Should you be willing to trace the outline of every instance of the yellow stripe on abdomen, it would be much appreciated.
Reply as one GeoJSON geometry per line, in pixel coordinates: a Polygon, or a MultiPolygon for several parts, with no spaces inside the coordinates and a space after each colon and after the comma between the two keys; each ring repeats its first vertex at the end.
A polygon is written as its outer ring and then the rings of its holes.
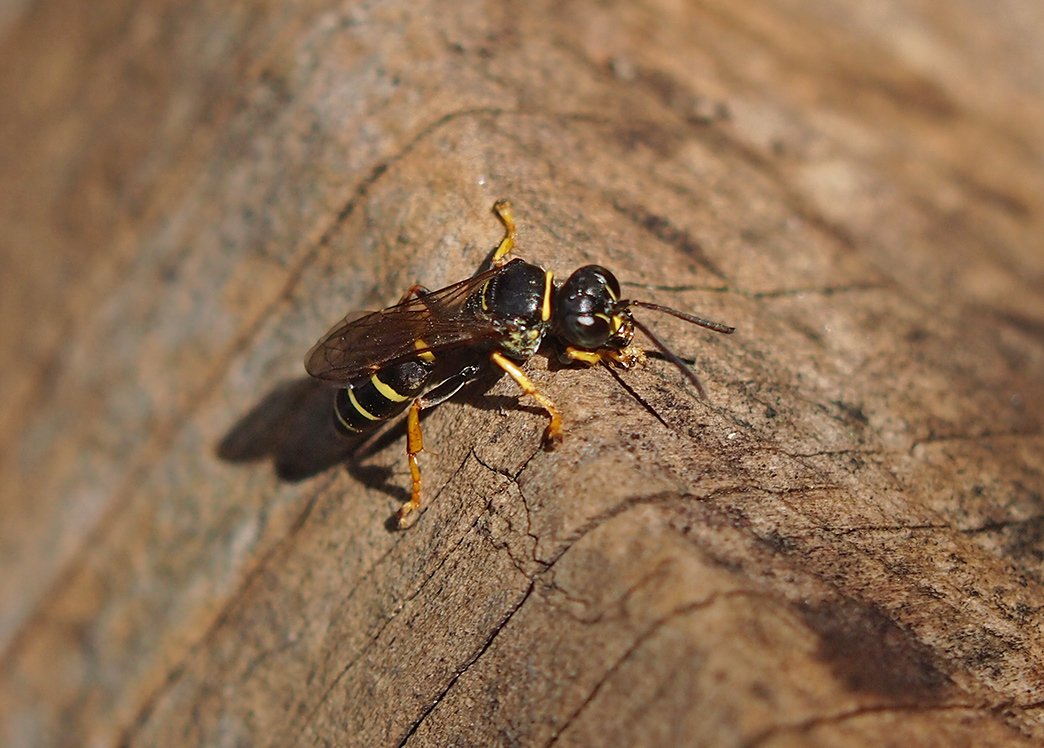
{"type": "Polygon", "coordinates": [[[379,379],[377,372],[371,376],[370,380],[373,385],[380,394],[387,399],[394,402],[402,402],[410,399],[411,395],[403,395],[384,382],[379,379]]]}
{"type": "Polygon", "coordinates": [[[354,389],[348,387],[348,397],[353,407],[356,411],[367,419],[373,421],[379,421],[381,418],[367,411],[359,402],[355,394],[354,389]]]}

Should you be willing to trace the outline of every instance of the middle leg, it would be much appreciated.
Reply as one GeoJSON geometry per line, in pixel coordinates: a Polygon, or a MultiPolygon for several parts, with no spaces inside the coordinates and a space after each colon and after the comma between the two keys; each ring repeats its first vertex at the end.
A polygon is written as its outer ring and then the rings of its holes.
{"type": "Polygon", "coordinates": [[[524,394],[532,396],[549,414],[550,420],[544,435],[544,442],[549,448],[553,448],[562,438],[562,422],[560,414],[556,406],[547,396],[540,392],[519,366],[499,352],[494,352],[490,354],[491,361],[508,374],[518,385],[522,390],[524,394]]]}

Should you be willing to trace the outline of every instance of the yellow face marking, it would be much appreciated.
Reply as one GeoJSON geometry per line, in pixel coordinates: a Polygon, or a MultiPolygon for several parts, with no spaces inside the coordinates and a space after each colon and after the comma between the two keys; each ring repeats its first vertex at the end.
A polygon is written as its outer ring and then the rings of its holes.
{"type": "Polygon", "coordinates": [[[375,421],[379,421],[380,418],[372,414],[360,405],[354,393],[354,389],[348,388],[348,397],[353,407],[362,415],[369,420],[375,421]]]}
{"type": "Polygon", "coordinates": [[[610,316],[603,313],[595,313],[593,316],[605,321],[609,324],[611,332],[616,335],[625,323],[625,318],[620,314],[615,314],[610,317],[610,316]]]}
{"type": "Polygon", "coordinates": [[[553,272],[549,270],[545,272],[545,285],[541,310],[541,319],[546,322],[551,318],[551,300],[553,288],[553,272]]]}
{"type": "Polygon", "coordinates": [[[379,379],[376,372],[371,377],[371,382],[381,395],[390,401],[397,402],[402,402],[410,398],[408,396],[401,395],[390,386],[379,379]]]}
{"type": "Polygon", "coordinates": [[[420,359],[428,363],[433,363],[435,360],[435,356],[433,352],[429,350],[425,350],[429,348],[428,343],[421,338],[417,338],[414,343],[415,349],[423,352],[418,355],[420,359]]]}

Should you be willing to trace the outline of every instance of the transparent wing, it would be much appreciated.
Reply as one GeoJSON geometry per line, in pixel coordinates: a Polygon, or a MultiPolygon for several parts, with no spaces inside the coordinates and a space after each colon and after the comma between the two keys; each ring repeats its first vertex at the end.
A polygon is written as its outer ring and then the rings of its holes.
{"type": "Polygon", "coordinates": [[[473,313],[466,306],[467,299],[491,278],[500,273],[504,266],[491,269],[449,286],[403,302],[380,311],[350,315],[335,326],[312,347],[305,359],[305,367],[310,375],[319,379],[342,383],[370,374],[389,364],[415,357],[418,353],[442,351],[495,337],[495,332],[489,320],[473,313]]]}

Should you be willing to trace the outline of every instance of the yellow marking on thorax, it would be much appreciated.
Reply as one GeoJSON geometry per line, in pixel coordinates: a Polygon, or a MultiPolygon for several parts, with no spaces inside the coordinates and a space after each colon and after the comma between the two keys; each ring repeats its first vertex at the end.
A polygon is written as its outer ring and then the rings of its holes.
{"type": "Polygon", "coordinates": [[[351,403],[356,410],[368,420],[377,421],[381,420],[379,417],[372,414],[360,405],[356,397],[352,388],[348,388],[348,396],[351,403]]]}
{"type": "Polygon", "coordinates": [[[544,322],[548,321],[551,317],[552,310],[551,307],[551,301],[553,289],[553,272],[549,270],[545,272],[545,287],[543,297],[541,312],[541,317],[544,322]]]}
{"type": "Polygon", "coordinates": [[[482,312],[489,312],[488,295],[490,281],[487,280],[483,285],[479,295],[482,312]]]}
{"type": "Polygon", "coordinates": [[[371,377],[371,382],[381,395],[387,399],[394,402],[402,402],[410,398],[409,396],[400,394],[390,386],[379,379],[376,372],[371,377]]]}

